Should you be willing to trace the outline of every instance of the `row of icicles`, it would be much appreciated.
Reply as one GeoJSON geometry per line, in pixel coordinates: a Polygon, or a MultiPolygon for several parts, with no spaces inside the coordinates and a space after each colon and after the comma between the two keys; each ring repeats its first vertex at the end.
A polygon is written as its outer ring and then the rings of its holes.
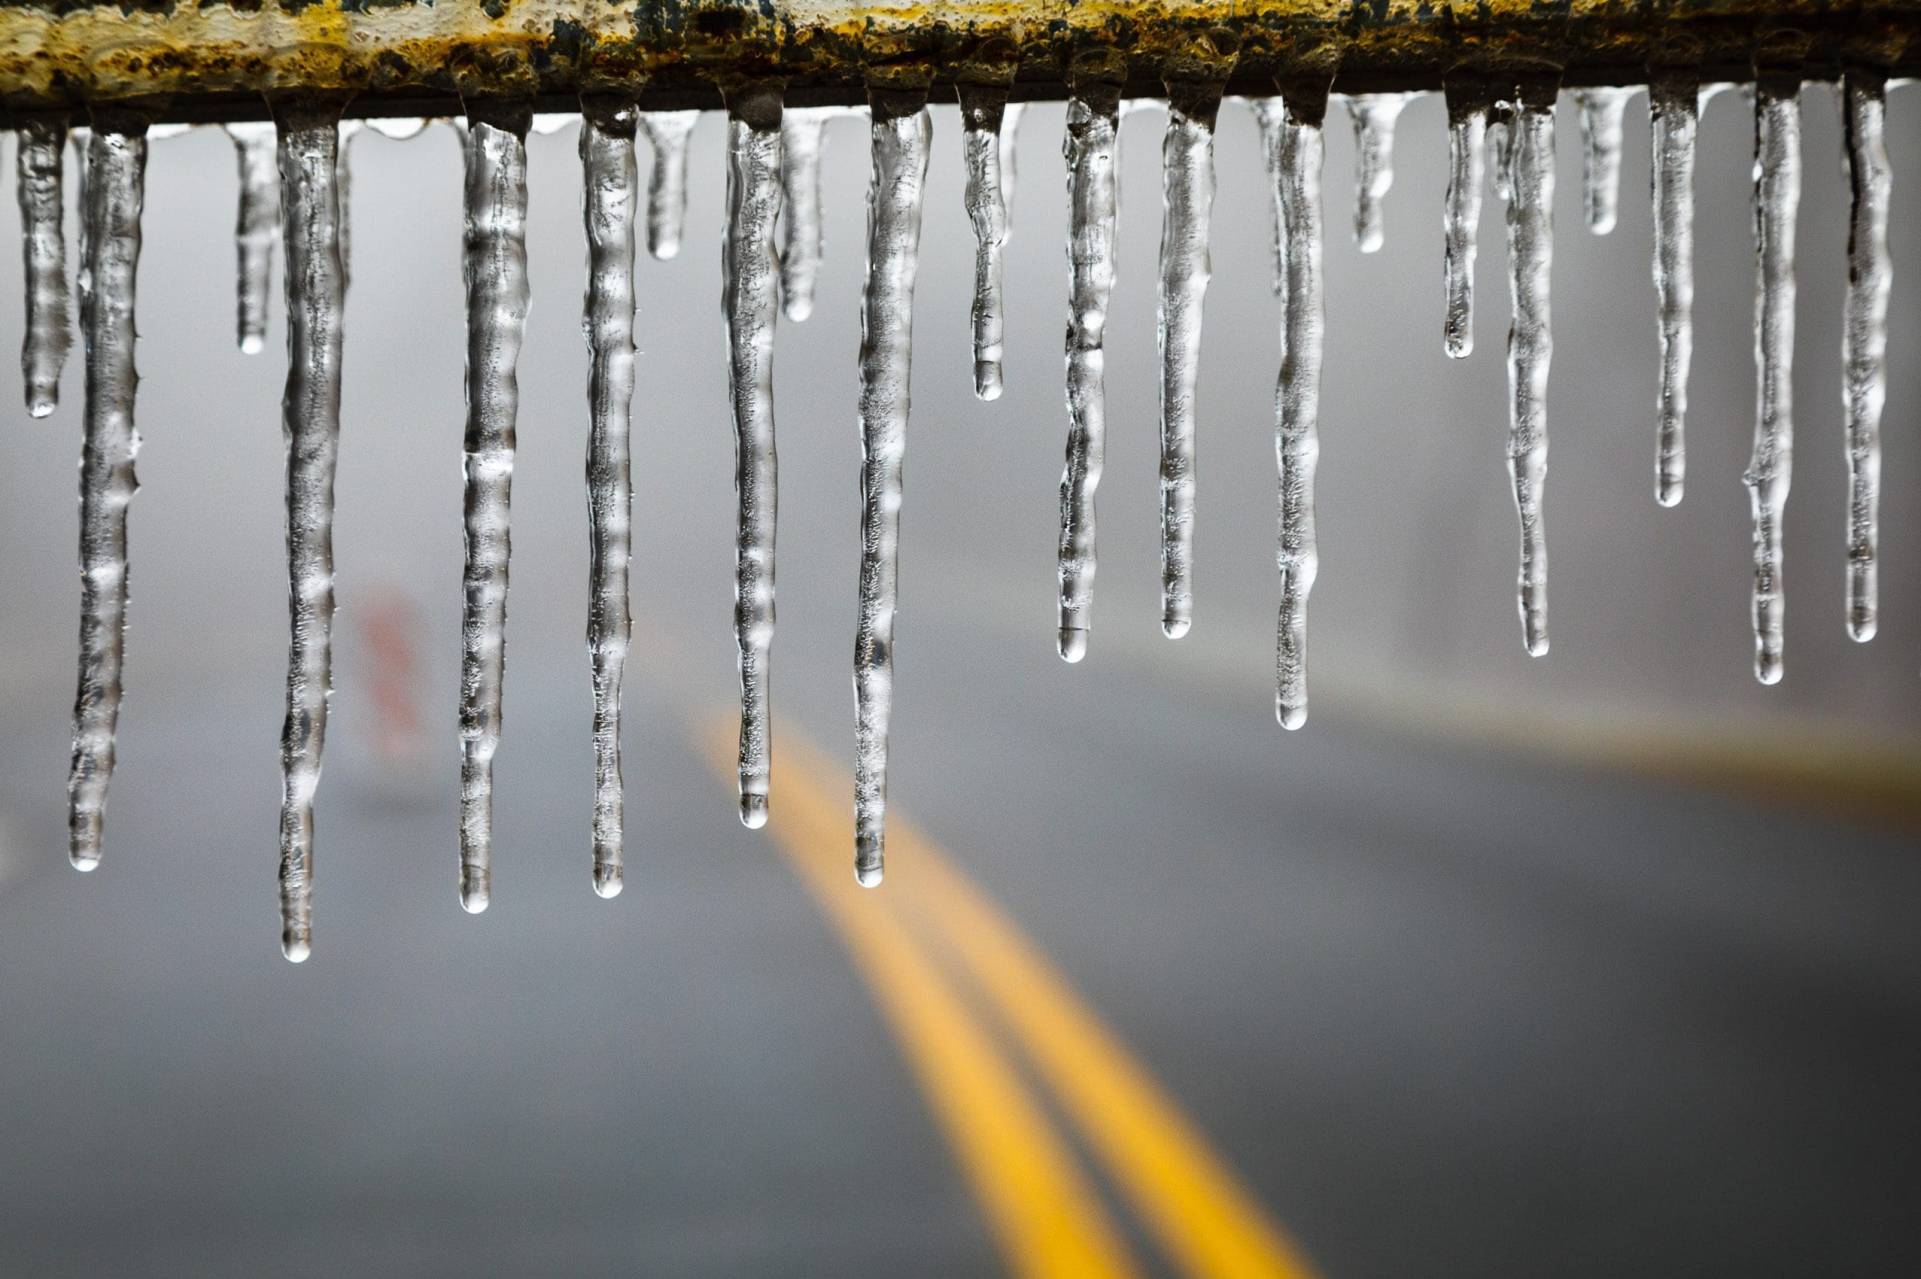
{"type": "MultiPolygon", "coordinates": [[[[228,125],[240,166],[238,333],[243,351],[263,349],[273,244],[284,244],[289,364],[285,404],[291,621],[279,875],[284,954],[296,962],[310,954],[313,816],[331,688],[332,517],[348,250],[346,142],[360,125],[308,108],[266,124],[228,125]]],[[[809,315],[821,244],[819,155],[832,108],[786,110],[772,90],[753,90],[730,101],[722,294],[737,452],[737,632],[741,689],[740,816],[750,828],[767,821],[770,744],[768,665],[774,620],[775,471],[772,354],[777,309],[796,321],[809,315]]],[[[490,900],[492,763],[500,738],[518,354],[527,313],[525,133],[573,119],[491,109],[458,124],[465,156],[466,403],[460,902],[478,913],[490,900]]],[[[588,634],[594,692],[593,886],[608,898],[623,886],[620,689],[630,634],[629,596],[637,126],[653,145],[645,234],[656,258],[679,251],[688,139],[698,114],[586,105],[580,136],[588,258],[591,562],[588,634]]],[[[82,222],[78,291],[87,370],[81,501],[82,624],[70,797],[70,859],[81,871],[97,867],[120,697],[126,598],[126,509],[134,493],[134,293],[148,133],[122,125],[79,131],[82,222]]],[[[881,881],[902,469],[908,415],[912,304],[932,122],[924,107],[870,111],[873,168],[859,366],[863,506],[856,651],[856,876],[866,886],[881,881]]],[[[1511,302],[1508,460],[1521,528],[1519,607],[1529,653],[1548,651],[1542,488],[1546,465],[1555,94],[1516,91],[1496,101],[1449,101],[1450,174],[1445,197],[1443,342],[1451,357],[1470,354],[1476,231],[1485,184],[1505,203],[1511,302]]],[[[1313,494],[1323,333],[1322,182],[1324,101],[1253,100],[1274,191],[1276,290],[1285,300],[1275,436],[1280,480],[1277,718],[1290,729],[1307,719],[1306,606],[1317,568],[1313,494]]],[[[1087,652],[1095,565],[1095,495],[1104,456],[1103,331],[1115,267],[1118,94],[1099,88],[1072,96],[1066,114],[1070,288],[1065,391],[1070,418],[1059,539],[1059,654],[1072,663],[1087,652]]],[[[1797,82],[1762,83],[1755,92],[1756,432],[1747,481],[1754,514],[1756,676],[1766,684],[1782,677],[1781,519],[1790,479],[1795,224],[1801,171],[1797,82]]],[[[1168,109],[1159,289],[1163,631],[1178,638],[1191,627],[1197,371],[1213,186],[1214,95],[1168,109]]],[[[1847,628],[1860,641],[1875,632],[1879,422],[1884,401],[1890,175],[1883,139],[1885,80],[1851,73],[1842,82],[1852,209],[1843,343],[1849,490],[1847,628]]],[[[1650,85],[1655,284],[1660,358],[1655,496],[1663,506],[1681,500],[1691,331],[1694,155],[1698,112],[1713,86],[1671,75],[1650,85]]],[[[21,128],[18,168],[27,275],[26,399],[34,417],[52,412],[69,338],[61,189],[65,123],[38,121],[21,128]]],[[[1002,267],[1020,107],[963,94],[965,205],[978,240],[972,317],[976,394],[991,401],[1002,389],[1002,267]]],[[[1395,120],[1413,94],[1349,98],[1357,145],[1355,233],[1363,252],[1380,247],[1395,120]]],[[[1603,234],[1615,223],[1626,88],[1580,90],[1586,225],[1603,234]]],[[[367,121],[390,138],[416,135],[426,121],[367,121]]]]}

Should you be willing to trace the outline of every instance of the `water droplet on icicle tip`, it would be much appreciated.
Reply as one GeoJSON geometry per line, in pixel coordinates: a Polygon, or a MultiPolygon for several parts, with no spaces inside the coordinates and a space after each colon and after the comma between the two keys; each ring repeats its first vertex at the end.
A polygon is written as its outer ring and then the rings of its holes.
{"type": "Polygon", "coordinates": [[[275,128],[271,123],[243,122],[226,125],[226,131],[235,147],[238,170],[238,206],[235,235],[237,266],[236,289],[236,334],[238,347],[245,354],[256,354],[264,349],[274,245],[280,234],[279,181],[275,148],[275,128]]]}
{"type": "Polygon", "coordinates": [[[1008,230],[1002,166],[1006,145],[1003,135],[1006,125],[1005,89],[963,86],[960,92],[960,109],[964,126],[963,147],[966,174],[964,204],[976,238],[974,288],[971,312],[975,395],[985,402],[997,399],[1003,391],[1004,324],[1002,252],[1008,230]]]}
{"type": "Polygon", "coordinates": [[[122,695],[128,571],[127,508],[138,489],[134,463],[140,444],[134,418],[136,388],[134,307],[147,148],[142,126],[132,122],[95,129],[89,132],[83,217],[85,254],[82,323],[87,363],[85,418],[80,490],[80,550],[82,593],[79,669],[69,787],[69,859],[77,869],[92,870],[101,860],[104,805],[115,762],[115,736],[122,695]]]}
{"type": "Polygon", "coordinates": [[[1843,113],[1851,202],[1843,352],[1846,455],[1849,463],[1847,621],[1849,636],[1864,643],[1877,633],[1878,513],[1881,464],[1880,424],[1886,397],[1887,313],[1892,280],[1888,235],[1892,174],[1885,143],[1885,80],[1875,73],[1855,69],[1845,76],[1843,113]]]}
{"type": "Polygon", "coordinates": [[[1283,137],[1286,123],[1285,107],[1281,99],[1277,96],[1247,100],[1256,120],[1271,200],[1270,244],[1273,269],[1272,290],[1277,297],[1284,292],[1286,271],[1284,237],[1285,217],[1281,194],[1283,137]]]}
{"type": "Polygon", "coordinates": [[[1656,500],[1661,506],[1673,507],[1682,500],[1686,474],[1685,427],[1688,382],[1693,341],[1694,178],[1698,121],[1702,95],[1691,72],[1656,76],[1649,87],[1652,142],[1653,279],[1656,290],[1660,371],[1657,411],[1656,500]]]}
{"type": "Polygon", "coordinates": [[[1281,172],[1286,277],[1283,292],[1282,360],[1276,399],[1276,450],[1279,467],[1279,532],[1277,554],[1281,590],[1277,625],[1276,720],[1292,731],[1304,726],[1308,713],[1307,666],[1307,604],[1318,573],[1318,553],[1314,505],[1315,479],[1319,453],[1318,404],[1324,337],[1322,176],[1324,165],[1324,138],[1318,111],[1306,117],[1290,102],[1282,131],[1281,172]]]}
{"type": "Polygon", "coordinates": [[[1354,133],[1356,153],[1354,236],[1361,253],[1374,253],[1383,246],[1385,231],[1383,201],[1393,183],[1393,144],[1398,117],[1417,95],[1412,93],[1355,95],[1347,100],[1354,133]]]}
{"type": "Polygon", "coordinates": [[[314,855],[314,799],[320,779],[331,689],[331,631],[335,607],[333,544],[334,490],[340,426],[342,333],[345,281],[339,255],[338,111],[289,111],[278,124],[277,158],[286,271],[289,360],[282,415],[287,441],[287,546],[291,618],[285,718],[281,738],[283,793],[279,832],[279,883],[283,954],[292,962],[303,962],[310,952],[314,855]]]}
{"type": "Polygon", "coordinates": [[[730,399],[735,436],[737,505],[735,622],[741,692],[738,774],[740,819],[751,830],[764,825],[767,819],[771,748],[769,665],[775,622],[775,541],[778,497],[773,382],[773,340],[777,314],[779,271],[773,236],[781,204],[781,105],[778,90],[753,89],[730,101],[727,125],[727,218],[723,252],[723,314],[728,334],[730,399]]]}
{"type": "Polygon", "coordinates": [[[1204,297],[1211,278],[1209,250],[1211,211],[1214,189],[1214,127],[1219,100],[1218,85],[1210,90],[1196,88],[1171,107],[1163,143],[1163,208],[1157,322],[1160,357],[1160,493],[1162,630],[1170,639],[1186,636],[1192,625],[1197,395],[1204,297]]]}
{"type": "Polygon", "coordinates": [[[634,274],[638,178],[635,150],[635,113],[631,106],[587,100],[579,142],[584,191],[582,206],[588,251],[588,284],[583,325],[590,355],[589,395],[590,429],[586,468],[590,522],[590,595],[587,637],[592,672],[595,781],[592,833],[594,890],[605,899],[620,893],[624,878],[624,802],[621,751],[621,708],[624,668],[631,641],[630,573],[632,521],[631,404],[635,383],[634,274]]]}
{"type": "Polygon", "coordinates": [[[1617,223],[1624,116],[1626,107],[1636,90],[1622,87],[1598,87],[1578,90],[1574,95],[1579,112],[1583,144],[1583,196],[1586,225],[1596,235],[1608,235],[1617,223]]]}
{"type": "Polygon", "coordinates": [[[649,186],[649,202],[647,220],[648,247],[651,256],[658,260],[672,259],[678,254],[682,240],[687,201],[687,165],[689,137],[699,118],[698,110],[642,113],[639,124],[648,137],[653,157],[649,186]]]}
{"type": "Polygon", "coordinates": [[[899,527],[910,400],[913,296],[917,273],[923,198],[931,137],[931,120],[926,107],[913,99],[876,96],[872,122],[872,175],[869,192],[869,232],[859,360],[859,415],[862,442],[859,604],[854,659],[856,706],[855,808],[857,877],[864,886],[879,881],[884,863],[888,738],[892,706],[894,633],[898,602],[899,527]]]}
{"type": "Polygon", "coordinates": [[[1473,350],[1474,275],[1486,164],[1485,160],[1488,113],[1485,104],[1450,92],[1448,100],[1449,118],[1449,174],[1444,203],[1444,349],[1450,358],[1466,358],[1473,350]]]}
{"type": "Polygon", "coordinates": [[[526,112],[502,108],[498,114],[471,113],[464,139],[465,160],[463,277],[466,295],[467,337],[466,383],[467,415],[463,457],[465,549],[463,577],[462,660],[459,732],[462,751],[460,833],[461,903],[472,914],[487,907],[491,880],[493,763],[501,738],[505,640],[511,544],[510,516],[518,402],[517,366],[529,303],[526,249],[526,112]]]}
{"type": "Polygon", "coordinates": [[[1543,103],[1526,100],[1509,123],[1512,172],[1506,222],[1512,316],[1508,345],[1509,418],[1508,461],[1521,536],[1518,601],[1527,651],[1533,656],[1545,655],[1549,647],[1547,616],[1547,558],[1543,498],[1548,449],[1546,397],[1552,350],[1550,286],[1552,256],[1555,136],[1552,98],[1543,103]]]}
{"type": "Polygon", "coordinates": [[[365,127],[391,140],[404,141],[417,137],[423,132],[431,121],[424,117],[370,117],[363,122],[365,127]]]}
{"type": "Polygon", "coordinates": [[[1061,522],[1058,555],[1059,607],[1058,652],[1068,663],[1080,661],[1086,652],[1096,565],[1096,494],[1103,462],[1105,426],[1104,379],[1104,331],[1115,271],[1118,98],[1112,86],[1098,86],[1069,98],[1063,151],[1068,166],[1070,302],[1066,344],[1066,400],[1071,419],[1060,496],[1061,522]]]}
{"type": "Polygon", "coordinates": [[[59,382],[72,340],[67,284],[64,226],[63,163],[67,131],[65,116],[27,117],[17,132],[17,191],[22,233],[24,268],[25,331],[21,360],[27,412],[36,419],[50,415],[58,404],[59,382]]]}
{"type": "Polygon", "coordinates": [[[781,121],[781,183],[783,192],[781,266],[781,285],[784,315],[793,322],[805,321],[812,313],[815,283],[823,251],[821,162],[827,124],[840,111],[832,108],[786,108],[781,121]]]}
{"type": "Polygon", "coordinates": [[[1792,361],[1795,321],[1794,244],[1800,193],[1801,159],[1798,79],[1767,79],[1760,84],[1755,103],[1755,240],[1756,246],[1755,357],[1757,384],[1754,447],[1744,480],[1749,489],[1754,526],[1754,577],[1752,598],[1756,678],[1765,685],[1782,679],[1784,594],[1782,584],[1783,516],[1790,485],[1793,438],[1792,407],[1792,361]]]}

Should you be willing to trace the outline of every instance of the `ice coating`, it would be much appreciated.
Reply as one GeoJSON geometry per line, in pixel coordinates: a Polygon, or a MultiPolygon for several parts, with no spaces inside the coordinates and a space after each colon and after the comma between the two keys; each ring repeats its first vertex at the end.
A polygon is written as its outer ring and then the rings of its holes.
{"type": "Polygon", "coordinates": [[[583,212],[588,250],[584,327],[590,356],[590,431],[586,467],[590,530],[590,598],[587,638],[592,667],[595,780],[592,840],[594,889],[602,898],[618,895],[624,883],[624,807],[620,733],[623,670],[631,639],[629,568],[631,557],[632,487],[630,461],[631,405],[635,379],[634,264],[638,175],[634,149],[636,116],[630,106],[587,109],[579,141],[584,183],[583,212]]]}
{"type": "Polygon", "coordinates": [[[1323,355],[1324,313],[1322,266],[1322,179],[1325,146],[1321,126],[1290,115],[1283,132],[1281,187],[1284,208],[1286,280],[1283,295],[1282,362],[1276,396],[1276,450],[1279,473],[1279,535],[1277,559],[1281,585],[1277,633],[1276,718],[1282,726],[1292,731],[1305,725],[1308,712],[1306,644],[1307,603],[1319,569],[1313,494],[1318,457],[1318,398],[1323,355]]]}
{"type": "Polygon", "coordinates": [[[1105,424],[1104,385],[1104,339],[1106,315],[1115,275],[1116,179],[1118,100],[1111,90],[1077,93],[1069,100],[1063,149],[1068,172],[1070,300],[1066,344],[1066,398],[1071,420],[1060,498],[1061,518],[1058,558],[1059,600],[1058,652],[1067,662],[1079,662],[1086,653],[1096,562],[1096,492],[1103,464],[1105,424]]]}
{"type": "Polygon", "coordinates": [[[277,148],[286,261],[285,285],[288,316],[288,369],[282,416],[287,443],[287,540],[291,634],[281,755],[283,790],[279,835],[279,883],[283,955],[301,963],[310,955],[314,858],[314,798],[320,778],[331,688],[331,630],[335,607],[332,532],[341,399],[342,312],[345,284],[338,250],[337,113],[293,111],[281,119],[277,148]]]}
{"type": "Polygon", "coordinates": [[[858,624],[855,644],[856,742],[855,795],[856,839],[855,874],[862,886],[878,885],[883,875],[888,739],[892,702],[894,630],[897,605],[899,526],[910,397],[912,315],[931,127],[925,107],[903,114],[877,108],[871,127],[873,167],[869,196],[867,269],[862,302],[862,339],[859,358],[862,502],[858,624]]]}
{"type": "Polygon", "coordinates": [[[1653,279],[1656,292],[1660,365],[1657,416],[1656,502],[1672,507],[1682,500],[1686,473],[1685,424],[1693,340],[1694,176],[1698,120],[1702,97],[1697,81],[1690,77],[1657,77],[1649,87],[1652,141],[1653,279]]]}
{"type": "Polygon", "coordinates": [[[1801,173],[1799,82],[1762,82],[1756,96],[1754,207],[1757,272],[1754,331],[1757,384],[1754,448],[1743,480],[1749,489],[1754,526],[1754,578],[1752,599],[1756,678],[1765,685],[1782,679],[1784,598],[1782,582],[1783,516],[1792,474],[1792,362],[1795,300],[1794,251],[1801,173]]]}
{"type": "Polygon", "coordinates": [[[1554,184],[1554,120],[1551,100],[1545,106],[1528,102],[1511,120],[1512,184],[1506,222],[1512,319],[1508,341],[1509,423],[1507,458],[1520,525],[1519,608],[1527,651],[1537,657],[1548,652],[1547,597],[1547,553],[1542,503],[1548,451],[1546,397],[1552,350],[1550,295],[1554,184]]]}
{"type": "Polygon", "coordinates": [[[236,292],[236,333],[239,350],[251,355],[264,350],[274,245],[280,234],[279,183],[273,124],[248,122],[224,126],[235,147],[238,170],[238,206],[235,234],[237,263],[236,292]]]}
{"type": "Polygon", "coordinates": [[[1160,490],[1162,630],[1170,639],[1184,636],[1191,627],[1193,599],[1192,571],[1195,505],[1196,403],[1204,299],[1211,275],[1209,247],[1214,178],[1213,155],[1214,121],[1218,97],[1193,113],[1179,106],[1171,107],[1163,143],[1163,209],[1157,323],[1160,358],[1160,490]]]}
{"type": "Polygon", "coordinates": [[[470,117],[463,141],[465,157],[463,276],[466,294],[467,333],[466,382],[467,415],[463,456],[465,552],[463,591],[460,739],[462,746],[459,892],[462,906],[472,914],[485,910],[490,902],[492,850],[492,768],[501,735],[505,627],[509,581],[511,484],[515,459],[518,400],[517,366],[529,303],[525,234],[527,211],[525,117],[470,117]]]}
{"type": "Polygon", "coordinates": [[[751,829],[767,822],[771,749],[769,661],[775,622],[775,541],[777,510],[777,464],[773,392],[773,348],[779,278],[773,235],[782,200],[780,106],[778,95],[760,91],[735,104],[728,120],[727,219],[723,253],[723,311],[728,334],[730,395],[735,436],[737,513],[735,622],[741,690],[741,723],[738,762],[740,818],[751,829]]]}
{"type": "Polygon", "coordinates": [[[687,162],[689,137],[699,118],[698,110],[642,113],[639,125],[648,137],[654,159],[650,174],[647,222],[648,249],[651,256],[659,260],[672,259],[678,254],[682,239],[687,200],[687,162]]]}
{"type": "Polygon", "coordinates": [[[827,123],[841,111],[834,108],[796,108],[783,110],[781,125],[782,150],[783,234],[780,258],[784,315],[792,321],[803,321],[811,315],[816,278],[823,252],[821,158],[827,123]]]}
{"type": "Polygon", "coordinates": [[[1347,101],[1355,138],[1356,158],[1354,236],[1361,253],[1374,253],[1383,246],[1385,231],[1383,201],[1393,183],[1393,149],[1396,124],[1405,107],[1417,95],[1410,93],[1353,95],[1347,101]]]}
{"type": "Polygon", "coordinates": [[[82,872],[94,869],[101,859],[103,812],[115,761],[115,735],[122,693],[128,567],[127,508],[138,489],[134,462],[141,442],[133,421],[136,390],[134,305],[148,143],[139,124],[99,127],[89,133],[86,194],[83,210],[85,255],[81,321],[85,350],[85,420],[80,486],[80,550],[82,598],[73,752],[68,788],[70,860],[82,872]]]}
{"type": "Polygon", "coordinates": [[[1624,117],[1626,105],[1637,90],[1621,87],[1601,87],[1578,90],[1574,95],[1579,112],[1583,142],[1583,200],[1586,225],[1592,234],[1603,235],[1610,233],[1617,222],[1624,117]]]}
{"type": "Polygon", "coordinates": [[[1286,121],[1286,111],[1282,99],[1277,96],[1248,100],[1258,127],[1265,170],[1272,199],[1271,222],[1271,251],[1273,266],[1272,288],[1277,297],[1285,290],[1285,217],[1282,192],[1282,151],[1286,121]]]}
{"type": "Polygon", "coordinates": [[[997,94],[962,92],[963,145],[966,174],[964,204],[976,238],[974,288],[971,312],[975,395],[986,402],[999,398],[1003,388],[1004,321],[1002,251],[1009,231],[1003,174],[1007,109],[997,94]]]}
{"type": "Polygon", "coordinates": [[[72,342],[67,281],[64,227],[63,162],[67,130],[65,117],[28,117],[17,132],[17,192],[22,232],[25,327],[22,350],[22,370],[27,412],[36,419],[50,415],[58,403],[59,380],[72,342]]]}
{"type": "Polygon", "coordinates": [[[1877,527],[1881,465],[1880,426],[1886,393],[1887,315],[1893,273],[1887,245],[1892,176],[1885,143],[1885,81],[1873,75],[1852,70],[1843,82],[1847,165],[1852,196],[1843,336],[1844,398],[1849,485],[1847,620],[1849,634],[1857,641],[1871,640],[1877,629],[1877,527]]]}
{"type": "Polygon", "coordinates": [[[1488,112],[1484,105],[1459,106],[1450,100],[1449,141],[1449,174],[1444,203],[1444,349],[1451,358],[1464,358],[1473,352],[1474,273],[1486,167],[1485,159],[1488,112]]]}

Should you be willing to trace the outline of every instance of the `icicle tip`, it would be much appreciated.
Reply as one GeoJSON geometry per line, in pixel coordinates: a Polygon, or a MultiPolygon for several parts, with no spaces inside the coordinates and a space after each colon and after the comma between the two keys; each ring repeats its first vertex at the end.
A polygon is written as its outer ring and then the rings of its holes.
{"type": "Polygon", "coordinates": [[[101,860],[100,854],[96,851],[89,850],[72,852],[69,857],[70,863],[75,870],[82,873],[91,873],[99,867],[101,860]]]}
{"type": "Polygon", "coordinates": [[[974,376],[975,393],[978,399],[984,402],[991,402],[999,399],[1003,391],[1002,368],[998,360],[990,361],[976,361],[974,376]]]}
{"type": "Polygon", "coordinates": [[[619,896],[624,888],[624,871],[620,865],[598,865],[594,868],[593,879],[593,890],[600,898],[610,900],[619,896]]]}
{"type": "Polygon", "coordinates": [[[490,904],[490,875],[485,871],[475,868],[464,868],[459,894],[460,903],[463,910],[472,915],[484,913],[490,904]]]}
{"type": "Polygon", "coordinates": [[[856,881],[861,887],[871,889],[880,886],[884,877],[883,862],[877,854],[870,855],[863,851],[857,858],[854,872],[856,881]]]}
{"type": "Polygon", "coordinates": [[[1165,637],[1171,639],[1180,639],[1187,635],[1191,628],[1191,618],[1184,616],[1164,616],[1162,623],[1162,630],[1165,637]]]}
{"type": "Polygon", "coordinates": [[[1075,628],[1061,628],[1058,635],[1058,653],[1065,662],[1072,664],[1081,662],[1086,655],[1088,647],[1088,634],[1085,629],[1075,628]]]}
{"type": "Polygon", "coordinates": [[[744,793],[740,796],[739,813],[741,822],[748,830],[759,830],[767,825],[769,818],[769,800],[767,795],[760,793],[744,793]]]}
{"type": "Polygon", "coordinates": [[[290,933],[283,934],[281,947],[284,958],[292,964],[304,964],[311,955],[311,943],[307,937],[290,933]]]}
{"type": "Polygon", "coordinates": [[[266,348],[264,338],[258,334],[249,333],[239,340],[238,346],[241,353],[248,355],[258,355],[266,348]]]}
{"type": "Polygon", "coordinates": [[[1292,703],[1276,698],[1276,718],[1281,727],[1290,731],[1296,731],[1304,727],[1308,718],[1308,709],[1305,702],[1292,703]]]}

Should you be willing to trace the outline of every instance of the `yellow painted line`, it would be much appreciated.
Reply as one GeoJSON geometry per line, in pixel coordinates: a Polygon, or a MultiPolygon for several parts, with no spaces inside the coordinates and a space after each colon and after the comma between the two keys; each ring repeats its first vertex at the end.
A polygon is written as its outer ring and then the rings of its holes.
{"type": "MultiPolygon", "coordinates": [[[[1064,1143],[987,1031],[913,937],[887,899],[857,886],[852,875],[852,787],[794,747],[795,730],[786,728],[774,769],[772,819],[767,833],[837,930],[863,976],[969,1179],[1013,1274],[1034,1279],[1130,1279],[1139,1272],[1114,1225],[1064,1143]]],[[[733,780],[736,746],[732,721],[707,735],[707,758],[721,776],[733,780]]]]}

